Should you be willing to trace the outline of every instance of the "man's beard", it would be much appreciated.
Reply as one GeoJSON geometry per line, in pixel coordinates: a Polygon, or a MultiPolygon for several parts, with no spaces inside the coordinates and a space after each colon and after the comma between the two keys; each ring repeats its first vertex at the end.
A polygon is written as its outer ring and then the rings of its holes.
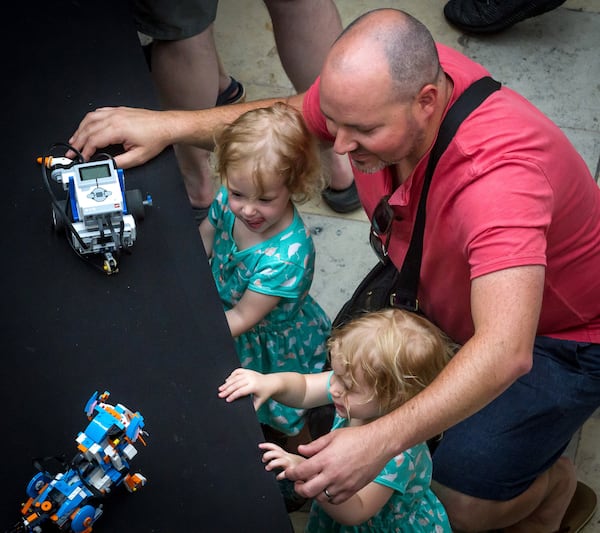
{"type": "Polygon", "coordinates": [[[386,162],[382,160],[378,160],[378,162],[373,165],[368,165],[356,162],[351,156],[350,161],[352,166],[356,169],[362,173],[369,174],[374,174],[393,164],[393,163],[386,162]]]}

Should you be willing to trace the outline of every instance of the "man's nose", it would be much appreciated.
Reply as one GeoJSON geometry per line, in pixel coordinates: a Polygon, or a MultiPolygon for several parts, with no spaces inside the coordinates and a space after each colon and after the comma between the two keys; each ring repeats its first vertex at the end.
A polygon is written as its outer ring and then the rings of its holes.
{"type": "Polygon", "coordinates": [[[346,129],[341,127],[337,130],[333,147],[334,150],[337,154],[342,155],[349,153],[356,149],[358,145],[358,143],[352,139],[352,134],[346,129]]]}

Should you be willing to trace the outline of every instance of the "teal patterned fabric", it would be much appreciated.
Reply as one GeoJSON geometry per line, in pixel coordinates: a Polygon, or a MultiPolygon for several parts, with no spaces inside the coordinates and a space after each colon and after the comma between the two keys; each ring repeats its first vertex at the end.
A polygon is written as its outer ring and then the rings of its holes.
{"type": "MultiPolygon", "coordinates": [[[[281,297],[280,303],[259,324],[235,339],[237,353],[243,367],[265,373],[288,371],[304,373],[317,373],[323,370],[327,355],[325,344],[330,332],[331,324],[325,312],[309,294],[313,278],[315,254],[313,241],[298,212],[294,208],[294,219],[288,228],[264,242],[243,250],[238,249],[233,238],[235,218],[228,205],[228,190],[221,186],[212,204],[208,216],[215,230],[211,268],[225,311],[235,306],[246,290],[281,297]]],[[[291,408],[270,400],[257,411],[260,422],[271,426],[288,435],[296,435],[303,426],[303,410],[291,408]]]]}
{"type": "MultiPolygon", "coordinates": [[[[422,443],[411,448],[390,460],[374,481],[393,489],[393,494],[380,512],[365,522],[356,526],[344,526],[334,521],[323,509],[317,501],[313,501],[306,529],[306,533],[376,533],[453,533],[446,512],[442,504],[430,489],[432,468],[431,456],[426,444],[422,443]]],[[[336,415],[332,430],[347,426],[347,420],[336,415]]],[[[347,468],[353,468],[352,464],[347,468]]]]}

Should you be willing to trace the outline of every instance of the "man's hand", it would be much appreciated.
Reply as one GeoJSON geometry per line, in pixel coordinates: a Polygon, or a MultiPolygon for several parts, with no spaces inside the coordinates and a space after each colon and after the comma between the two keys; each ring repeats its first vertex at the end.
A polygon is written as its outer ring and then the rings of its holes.
{"type": "Polygon", "coordinates": [[[299,446],[298,451],[309,459],[296,466],[286,469],[286,478],[296,481],[295,489],[298,494],[306,498],[315,498],[323,502],[342,503],[375,478],[389,460],[384,451],[376,432],[367,425],[358,427],[337,429],[309,444],[299,446]],[[325,495],[325,488],[331,497],[325,495]]]}
{"type": "MultiPolygon", "coordinates": [[[[69,140],[69,144],[80,151],[86,161],[98,150],[111,145],[123,145],[125,152],[115,157],[115,162],[119,168],[128,168],[142,164],[156,156],[168,146],[171,142],[169,130],[166,124],[166,112],[124,107],[104,107],[91,112],[86,115],[73,135],[69,140]]],[[[67,157],[74,157],[73,152],[67,153],[67,157]]]]}

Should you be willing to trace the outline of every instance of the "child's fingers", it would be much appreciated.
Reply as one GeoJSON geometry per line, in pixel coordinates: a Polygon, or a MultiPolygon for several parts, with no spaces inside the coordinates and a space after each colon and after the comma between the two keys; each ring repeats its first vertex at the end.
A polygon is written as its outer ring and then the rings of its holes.
{"type": "Polygon", "coordinates": [[[222,391],[219,393],[219,397],[224,398],[227,402],[231,402],[239,398],[247,395],[248,394],[243,391],[243,389],[238,389],[230,390],[232,389],[229,389],[222,391]]]}
{"type": "Polygon", "coordinates": [[[282,457],[282,453],[285,453],[278,450],[273,450],[271,451],[267,451],[263,454],[262,461],[265,463],[275,460],[281,457],[282,457]]]}
{"type": "Polygon", "coordinates": [[[237,376],[245,374],[245,370],[242,368],[236,368],[236,369],[232,371],[230,375],[227,379],[233,378],[237,376]]]}
{"type": "Polygon", "coordinates": [[[225,382],[218,388],[221,388],[231,384],[238,383],[241,379],[243,382],[247,382],[247,375],[245,369],[239,368],[231,373],[225,380],[225,382]]]}
{"type": "Polygon", "coordinates": [[[277,444],[272,442],[261,442],[263,443],[259,443],[259,448],[267,450],[283,450],[283,448],[277,444]]]}
{"type": "Polygon", "coordinates": [[[287,461],[285,457],[279,457],[268,461],[264,468],[268,471],[270,471],[276,469],[280,469],[284,470],[289,466],[289,462],[287,461]]]}
{"type": "Polygon", "coordinates": [[[233,377],[230,376],[218,389],[218,393],[219,397],[224,398],[228,401],[232,401],[240,397],[249,395],[253,393],[255,388],[246,376],[239,374],[233,377]]]}
{"type": "Polygon", "coordinates": [[[284,452],[283,448],[282,448],[276,444],[271,442],[263,442],[258,445],[260,449],[264,450],[279,451],[284,452]]]}
{"type": "Polygon", "coordinates": [[[237,385],[244,384],[249,382],[248,377],[244,374],[237,373],[237,374],[234,373],[229,376],[225,381],[221,387],[228,386],[232,386],[237,385]]]}

